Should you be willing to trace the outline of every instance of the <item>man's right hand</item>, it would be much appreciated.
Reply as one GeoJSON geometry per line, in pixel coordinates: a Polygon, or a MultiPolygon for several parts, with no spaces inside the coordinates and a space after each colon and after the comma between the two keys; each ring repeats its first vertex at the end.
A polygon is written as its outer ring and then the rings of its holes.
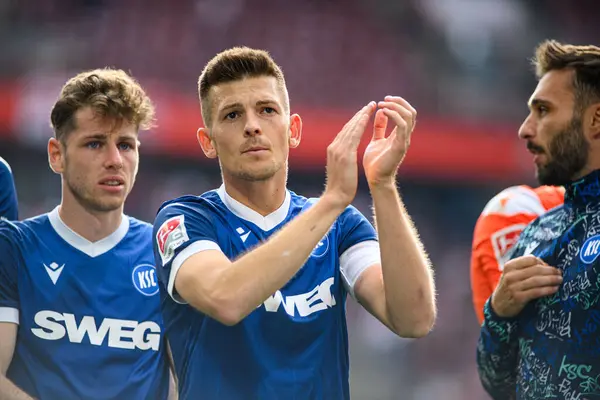
{"type": "Polygon", "coordinates": [[[327,199],[333,204],[343,209],[352,202],[356,194],[358,183],[358,167],[357,152],[358,146],[367,126],[368,122],[376,107],[376,102],[371,102],[355,114],[351,120],[345,125],[327,149],[327,183],[323,198],[327,199]]]}
{"type": "Polygon", "coordinates": [[[520,313],[529,301],[556,293],[563,279],[561,271],[557,268],[548,265],[540,259],[531,255],[516,258],[506,263],[499,284],[492,295],[491,302],[491,307],[498,316],[506,318],[514,317],[520,313]]]}

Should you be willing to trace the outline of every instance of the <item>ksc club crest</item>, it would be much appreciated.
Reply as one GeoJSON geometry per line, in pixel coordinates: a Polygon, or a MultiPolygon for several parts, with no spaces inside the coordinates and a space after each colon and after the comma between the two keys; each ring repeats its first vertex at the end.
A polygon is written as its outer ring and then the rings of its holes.
{"type": "Polygon", "coordinates": [[[158,281],[156,274],[156,270],[154,266],[149,264],[142,264],[137,266],[133,269],[132,276],[132,280],[135,288],[142,294],[146,296],[152,296],[158,293],[159,290],[158,281]]]}
{"type": "Polygon", "coordinates": [[[329,242],[328,235],[325,235],[317,244],[315,248],[313,250],[311,254],[312,258],[313,257],[319,258],[325,256],[329,249],[329,242]]]}

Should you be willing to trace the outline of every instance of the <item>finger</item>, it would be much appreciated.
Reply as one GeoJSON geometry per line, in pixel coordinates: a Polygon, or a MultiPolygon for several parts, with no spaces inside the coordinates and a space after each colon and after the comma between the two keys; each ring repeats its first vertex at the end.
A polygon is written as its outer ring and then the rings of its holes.
{"type": "Polygon", "coordinates": [[[561,270],[550,266],[538,264],[524,269],[510,271],[506,273],[506,278],[504,279],[510,282],[521,282],[535,276],[562,276],[561,270]]]}
{"type": "Polygon", "coordinates": [[[399,113],[404,119],[412,121],[413,120],[413,116],[412,112],[408,109],[397,103],[393,102],[384,101],[380,101],[379,103],[378,101],[378,106],[380,109],[387,108],[391,109],[399,113]]]}
{"type": "Polygon", "coordinates": [[[344,140],[352,134],[353,129],[361,117],[366,113],[370,113],[375,107],[375,102],[371,101],[357,112],[344,126],[341,130],[336,137],[335,139],[344,140]]]}
{"type": "Polygon", "coordinates": [[[531,289],[544,287],[551,286],[551,287],[558,286],[562,283],[563,279],[562,276],[556,275],[539,275],[537,276],[533,276],[527,279],[526,279],[515,285],[515,288],[517,291],[524,292],[531,289]]]}
{"type": "Polygon", "coordinates": [[[401,105],[402,106],[407,109],[416,117],[417,112],[416,110],[408,101],[401,97],[388,95],[389,96],[385,96],[385,101],[394,102],[401,105]]]}
{"type": "Polygon", "coordinates": [[[385,138],[386,129],[388,124],[388,118],[383,111],[384,110],[378,109],[375,115],[373,130],[373,134],[372,141],[383,139],[385,138]]]}
{"type": "Polygon", "coordinates": [[[342,128],[338,133],[332,142],[331,145],[335,144],[348,135],[348,132],[351,126],[353,126],[358,119],[365,111],[369,106],[372,103],[369,103],[356,112],[352,117],[342,128]]]}
{"type": "Polygon", "coordinates": [[[511,260],[506,263],[504,269],[505,271],[510,270],[522,269],[527,268],[534,265],[540,264],[538,257],[531,255],[525,255],[527,256],[522,256],[511,260]]]}
{"type": "Polygon", "coordinates": [[[559,287],[557,286],[547,286],[543,287],[539,287],[533,288],[521,293],[518,297],[520,301],[527,302],[536,299],[554,294],[558,291],[559,287]]]}
{"type": "Polygon", "coordinates": [[[353,152],[357,151],[360,141],[366,130],[367,125],[370,118],[375,108],[373,103],[373,107],[367,110],[359,119],[356,124],[353,128],[349,137],[349,141],[350,151],[353,152]]]}
{"type": "Polygon", "coordinates": [[[389,108],[381,108],[382,112],[389,118],[392,119],[392,120],[397,127],[401,128],[403,132],[407,132],[409,124],[408,123],[398,112],[389,108]]]}

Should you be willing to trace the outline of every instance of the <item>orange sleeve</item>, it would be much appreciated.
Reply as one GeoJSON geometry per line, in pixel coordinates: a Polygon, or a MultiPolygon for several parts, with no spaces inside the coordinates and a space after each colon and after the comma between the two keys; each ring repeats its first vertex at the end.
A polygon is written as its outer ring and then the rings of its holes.
{"type": "Polygon", "coordinates": [[[516,242],[520,234],[527,224],[534,219],[537,215],[527,214],[506,215],[493,213],[481,215],[476,224],[473,239],[470,270],[472,300],[479,323],[483,323],[483,308],[487,300],[491,295],[499,281],[506,258],[508,252],[516,242]]]}
{"type": "Polygon", "coordinates": [[[476,223],[473,238],[470,271],[473,304],[479,321],[483,323],[483,308],[487,300],[492,294],[501,276],[504,264],[508,259],[509,251],[516,242],[523,229],[533,220],[547,211],[563,202],[564,188],[543,186],[533,189],[524,185],[507,188],[492,198],[485,207],[476,223]]]}

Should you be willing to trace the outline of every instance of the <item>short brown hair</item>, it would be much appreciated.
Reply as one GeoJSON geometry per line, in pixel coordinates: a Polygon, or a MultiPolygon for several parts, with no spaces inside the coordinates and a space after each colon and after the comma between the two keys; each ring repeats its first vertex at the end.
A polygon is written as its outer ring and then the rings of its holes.
{"type": "Polygon", "coordinates": [[[59,97],[51,111],[51,125],[57,139],[64,143],[69,133],[76,128],[74,116],[77,111],[86,107],[91,107],[98,116],[105,118],[113,118],[118,121],[127,121],[133,124],[139,129],[150,129],[154,124],[155,113],[154,106],[145,92],[135,79],[122,70],[107,68],[83,72],[68,80],[61,90],[59,97]]]}
{"type": "Polygon", "coordinates": [[[252,77],[270,76],[276,78],[277,82],[284,93],[284,106],[289,113],[289,101],[283,71],[275,62],[267,51],[243,47],[234,47],[218,54],[209,61],[203,70],[198,81],[198,89],[201,106],[201,110],[204,121],[206,125],[210,125],[211,121],[211,109],[208,95],[211,88],[220,84],[241,80],[252,77]]]}
{"type": "Polygon", "coordinates": [[[573,69],[575,71],[573,85],[575,96],[575,104],[580,110],[596,102],[600,102],[600,48],[592,45],[584,46],[565,44],[560,43],[554,40],[546,40],[537,47],[533,61],[538,79],[540,79],[547,73],[553,70],[573,69]]]}

